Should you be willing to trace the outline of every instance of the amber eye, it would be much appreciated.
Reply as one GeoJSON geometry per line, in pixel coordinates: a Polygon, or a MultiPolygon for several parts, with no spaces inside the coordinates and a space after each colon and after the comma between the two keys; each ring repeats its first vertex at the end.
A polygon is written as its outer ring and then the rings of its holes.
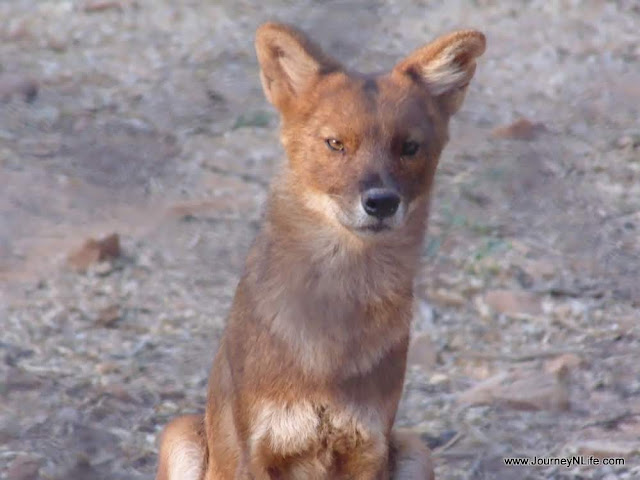
{"type": "Polygon", "coordinates": [[[326,141],[328,147],[332,150],[337,151],[343,151],[345,147],[343,143],[342,142],[338,140],[333,138],[326,139],[326,141]]]}
{"type": "Polygon", "coordinates": [[[417,142],[413,141],[405,141],[402,146],[402,148],[401,152],[402,156],[412,156],[416,154],[419,149],[419,145],[417,142]]]}

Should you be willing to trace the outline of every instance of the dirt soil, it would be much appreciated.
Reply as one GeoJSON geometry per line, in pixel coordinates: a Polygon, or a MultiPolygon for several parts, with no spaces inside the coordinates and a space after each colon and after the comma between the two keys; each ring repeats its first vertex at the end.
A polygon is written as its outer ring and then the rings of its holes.
{"type": "Polygon", "coordinates": [[[173,415],[203,410],[207,374],[245,256],[258,227],[267,184],[282,158],[276,113],[263,99],[253,47],[254,28],[267,19],[285,20],[307,29],[326,49],[352,67],[369,72],[389,67],[412,49],[454,27],[476,27],[488,35],[488,50],[480,63],[465,106],[452,123],[451,142],[441,161],[417,297],[415,332],[405,393],[396,423],[420,432],[434,450],[439,479],[639,479],[640,469],[640,6],[635,0],[425,1],[318,2],[278,0],[269,2],[184,0],[14,0],[0,3],[0,463],[0,479],[152,479],[158,432],[173,415]],[[118,233],[122,254],[71,269],[66,258],[88,239],[118,233]],[[571,459],[623,457],[626,465],[575,465],[505,466],[504,457],[571,459]]]}

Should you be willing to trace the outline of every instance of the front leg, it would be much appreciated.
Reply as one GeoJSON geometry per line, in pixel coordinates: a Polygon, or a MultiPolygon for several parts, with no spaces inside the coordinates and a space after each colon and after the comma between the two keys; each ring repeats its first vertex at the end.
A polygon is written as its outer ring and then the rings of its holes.
{"type": "Polygon", "coordinates": [[[384,435],[376,429],[368,430],[356,429],[349,430],[340,437],[333,446],[336,457],[335,465],[337,475],[326,477],[354,480],[390,480],[389,455],[389,449],[384,435]]]}
{"type": "Polygon", "coordinates": [[[389,457],[390,461],[391,480],[434,480],[435,478],[433,463],[430,452],[422,442],[418,435],[410,432],[394,430],[391,436],[391,441],[389,457]]]}
{"type": "Polygon", "coordinates": [[[354,480],[390,480],[388,461],[382,458],[371,458],[366,455],[353,455],[345,462],[340,470],[344,472],[339,478],[354,480]]]}
{"type": "Polygon", "coordinates": [[[316,409],[309,401],[290,403],[263,400],[255,403],[248,413],[249,422],[245,440],[246,466],[251,478],[257,480],[305,480],[328,479],[326,467],[318,456],[320,440],[319,435],[319,419],[316,409]]]}

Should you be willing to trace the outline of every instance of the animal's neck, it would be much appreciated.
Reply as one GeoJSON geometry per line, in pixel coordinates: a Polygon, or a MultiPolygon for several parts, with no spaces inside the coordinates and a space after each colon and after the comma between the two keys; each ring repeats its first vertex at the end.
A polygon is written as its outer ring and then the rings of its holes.
{"type": "Polygon", "coordinates": [[[340,368],[361,373],[370,369],[384,352],[408,335],[411,317],[412,291],[424,229],[424,220],[408,222],[406,227],[383,238],[361,238],[321,217],[318,213],[305,207],[293,189],[275,186],[269,201],[264,226],[249,257],[245,284],[251,293],[258,320],[287,342],[306,371],[325,375],[340,368]]]}
{"type": "Polygon", "coordinates": [[[271,312],[275,313],[304,300],[308,314],[316,307],[326,309],[330,304],[337,323],[344,320],[343,315],[350,315],[352,311],[389,300],[399,295],[411,295],[415,275],[418,265],[426,218],[426,209],[416,209],[403,227],[382,237],[363,238],[334,223],[304,205],[294,187],[284,184],[288,179],[281,179],[271,192],[264,225],[249,258],[247,268],[249,284],[252,285],[257,297],[268,299],[271,312]]]}
{"type": "Polygon", "coordinates": [[[344,295],[362,303],[412,284],[418,264],[420,248],[424,237],[425,212],[414,212],[415,217],[395,232],[363,237],[308,207],[292,185],[285,182],[292,182],[286,178],[275,186],[269,202],[264,233],[272,247],[268,260],[271,272],[288,270],[295,273],[293,280],[297,286],[302,281],[306,281],[311,289],[320,293],[334,291],[337,299],[344,295]]]}

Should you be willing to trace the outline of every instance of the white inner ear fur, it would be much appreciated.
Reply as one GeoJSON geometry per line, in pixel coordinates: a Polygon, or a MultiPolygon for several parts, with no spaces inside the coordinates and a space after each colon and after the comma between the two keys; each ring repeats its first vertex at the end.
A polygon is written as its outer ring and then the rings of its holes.
{"type": "Polygon", "coordinates": [[[454,45],[446,48],[435,58],[423,65],[421,69],[421,73],[431,92],[435,96],[440,95],[456,88],[462,87],[466,83],[468,72],[456,60],[456,53],[460,46],[454,45]]]}
{"type": "Polygon", "coordinates": [[[314,77],[318,74],[319,68],[317,62],[310,58],[303,52],[298,52],[294,51],[285,53],[277,58],[283,71],[287,77],[292,88],[295,93],[300,93],[314,77]]]}

